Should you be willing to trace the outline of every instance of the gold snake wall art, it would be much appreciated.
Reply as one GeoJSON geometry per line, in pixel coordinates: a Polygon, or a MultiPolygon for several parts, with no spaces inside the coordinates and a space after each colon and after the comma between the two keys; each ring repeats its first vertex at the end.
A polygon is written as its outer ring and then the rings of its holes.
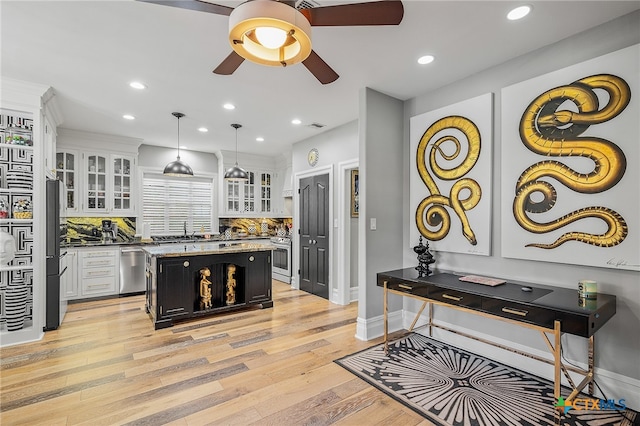
{"type": "Polygon", "coordinates": [[[581,136],[590,126],[611,120],[620,114],[630,102],[631,92],[627,83],[616,75],[603,74],[586,77],[567,85],[554,88],[542,94],[532,101],[522,115],[519,127],[520,139],[529,150],[540,155],[556,157],[583,157],[593,161],[593,169],[587,173],[581,173],[558,161],[547,160],[536,163],[527,168],[517,180],[513,205],[513,213],[516,221],[523,229],[536,234],[545,234],[587,218],[596,218],[604,222],[608,229],[602,235],[583,232],[566,232],[550,244],[532,243],[525,246],[552,249],[570,241],[574,241],[600,247],[610,247],[620,244],[628,235],[628,227],[623,217],[612,209],[602,206],[594,206],[578,209],[550,222],[537,222],[529,216],[549,211],[556,204],[557,194],[553,184],[546,179],[554,179],[573,191],[584,194],[595,194],[609,190],[622,179],[626,169],[626,158],[622,150],[615,143],[599,137],[581,136]],[[609,96],[608,102],[601,108],[595,89],[605,90],[609,96]],[[558,108],[568,100],[576,107],[577,112],[558,108]]]}
{"type": "Polygon", "coordinates": [[[460,116],[448,116],[438,120],[427,129],[421,138],[417,148],[416,163],[417,169],[421,179],[431,193],[421,201],[416,209],[415,218],[416,224],[420,234],[429,240],[434,241],[442,240],[449,233],[451,225],[451,219],[446,207],[453,209],[460,220],[463,234],[470,244],[476,245],[477,241],[466,214],[467,211],[472,209],[479,203],[482,194],[480,186],[476,181],[470,178],[463,178],[475,165],[479,157],[481,145],[480,133],[476,125],[467,118],[460,116]],[[457,129],[467,138],[468,148],[465,158],[456,166],[448,169],[441,167],[438,163],[438,155],[446,161],[453,161],[462,153],[462,146],[458,138],[451,134],[447,134],[433,142],[429,152],[429,165],[434,175],[440,179],[449,181],[459,179],[452,185],[449,196],[442,195],[436,183],[426,167],[426,156],[427,148],[431,141],[439,132],[448,129],[457,129]],[[451,154],[446,154],[440,145],[448,142],[453,143],[456,151],[451,154]],[[467,192],[467,196],[461,199],[463,192],[467,192]],[[437,228],[433,232],[427,225],[437,228]]]}

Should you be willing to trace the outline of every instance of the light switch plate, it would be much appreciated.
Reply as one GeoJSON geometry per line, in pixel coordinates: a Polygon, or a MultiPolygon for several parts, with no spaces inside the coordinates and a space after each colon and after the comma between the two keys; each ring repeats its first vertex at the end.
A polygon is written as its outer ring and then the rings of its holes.
{"type": "Polygon", "coordinates": [[[377,228],[376,218],[371,218],[370,221],[370,230],[376,230],[377,228]]]}

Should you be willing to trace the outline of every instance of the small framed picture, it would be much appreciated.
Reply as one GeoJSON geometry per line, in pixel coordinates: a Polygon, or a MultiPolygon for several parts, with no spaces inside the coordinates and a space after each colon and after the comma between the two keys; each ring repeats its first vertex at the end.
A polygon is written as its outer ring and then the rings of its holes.
{"type": "Polygon", "coordinates": [[[359,173],[357,169],[351,170],[351,217],[359,217],[359,173]]]}

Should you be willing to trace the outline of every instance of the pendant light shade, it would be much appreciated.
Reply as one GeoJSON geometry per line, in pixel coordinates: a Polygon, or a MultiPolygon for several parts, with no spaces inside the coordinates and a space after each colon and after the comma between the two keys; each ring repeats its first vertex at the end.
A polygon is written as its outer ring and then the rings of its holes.
{"type": "Polygon", "coordinates": [[[237,136],[238,128],[243,127],[239,124],[230,124],[235,129],[236,133],[235,137],[236,139],[236,160],[235,165],[227,170],[224,176],[224,180],[235,181],[245,181],[249,179],[249,175],[245,170],[238,166],[237,155],[238,157],[238,140],[237,136]]]}
{"type": "Polygon", "coordinates": [[[177,112],[173,112],[172,115],[178,119],[178,142],[177,147],[178,151],[176,161],[173,161],[166,165],[163,172],[164,175],[179,177],[193,177],[193,171],[189,165],[184,162],[180,160],[180,147],[179,138],[180,134],[179,125],[179,119],[185,116],[184,114],[177,112]]]}

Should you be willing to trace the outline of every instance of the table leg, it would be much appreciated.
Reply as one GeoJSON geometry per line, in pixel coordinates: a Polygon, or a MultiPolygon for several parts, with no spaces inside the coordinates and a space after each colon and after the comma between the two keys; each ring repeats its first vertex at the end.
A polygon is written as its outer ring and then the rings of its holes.
{"type": "MultiPolygon", "coordinates": [[[[595,344],[594,340],[596,335],[592,335],[589,339],[588,346],[588,369],[593,378],[594,372],[595,356],[595,344]]],[[[593,396],[595,392],[593,379],[589,383],[589,395],[593,396]]]]}
{"type": "Polygon", "coordinates": [[[425,307],[427,303],[425,300],[422,305],[415,317],[408,331],[410,331],[411,332],[415,326],[425,307]]]}
{"type": "Polygon", "coordinates": [[[428,317],[428,321],[429,337],[432,337],[432,327],[433,321],[432,323],[433,315],[433,303],[429,302],[428,317]]]}
{"type": "Polygon", "coordinates": [[[557,319],[554,323],[554,395],[556,402],[561,395],[561,331],[561,323],[557,319]]]}
{"type": "Polygon", "coordinates": [[[387,306],[388,300],[388,281],[383,282],[384,287],[383,296],[383,305],[384,339],[384,350],[385,354],[388,354],[388,304],[387,306]]]}

